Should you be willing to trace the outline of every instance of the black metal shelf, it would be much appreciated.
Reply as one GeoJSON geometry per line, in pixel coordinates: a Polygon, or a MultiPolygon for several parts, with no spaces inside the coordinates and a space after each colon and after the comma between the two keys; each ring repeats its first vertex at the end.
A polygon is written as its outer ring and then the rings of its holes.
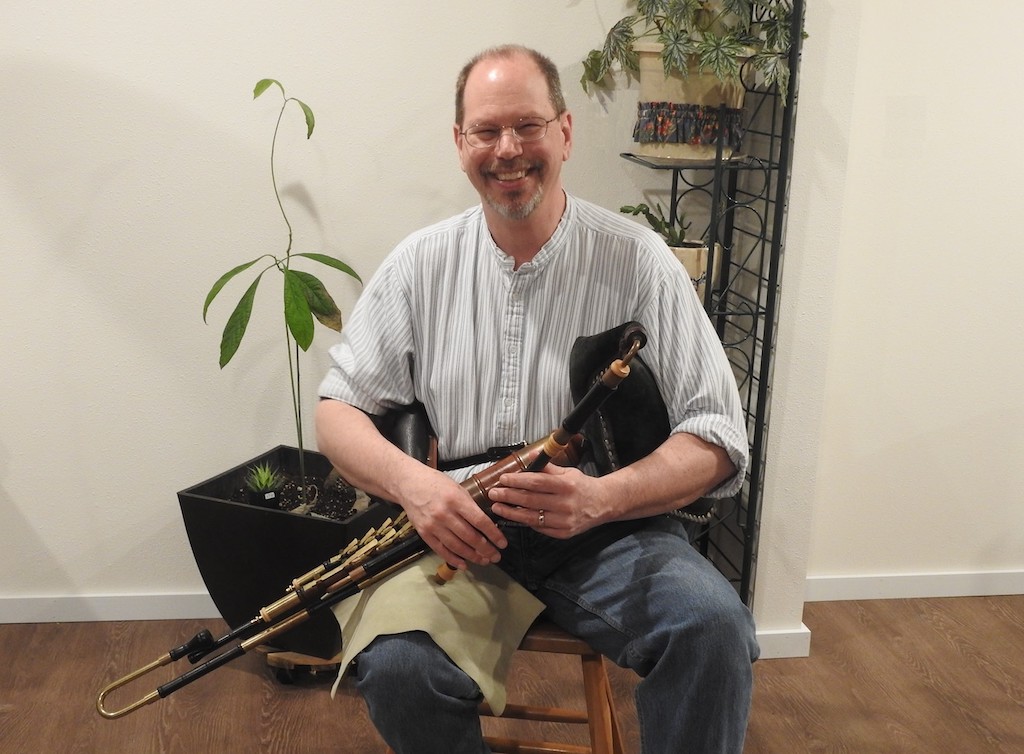
{"type": "Polygon", "coordinates": [[[744,135],[743,153],[723,158],[724,133],[720,138],[715,159],[698,160],[651,157],[622,152],[621,157],[650,169],[671,172],[669,222],[676,226],[696,216],[702,221],[699,236],[709,248],[708,271],[714,270],[714,254],[721,253],[718,274],[705,286],[704,307],[718,333],[735,374],[748,427],[751,461],[740,493],[719,502],[715,517],[697,530],[695,539],[702,552],[729,578],[746,604],[753,602],[764,476],[768,461],[766,453],[781,272],[784,249],[804,9],[804,0],[794,0],[789,64],[791,73],[788,94],[783,98],[777,89],[747,87],[743,113],[744,135]]]}
{"type": "Polygon", "coordinates": [[[648,168],[659,170],[713,170],[720,166],[724,170],[762,169],[758,159],[745,154],[731,156],[720,160],[656,157],[624,152],[619,155],[625,159],[635,162],[648,168]]]}

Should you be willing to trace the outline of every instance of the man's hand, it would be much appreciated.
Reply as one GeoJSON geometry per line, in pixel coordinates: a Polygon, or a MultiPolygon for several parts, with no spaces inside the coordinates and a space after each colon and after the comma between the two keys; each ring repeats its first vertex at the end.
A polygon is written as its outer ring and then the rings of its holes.
{"type": "Polygon", "coordinates": [[[469,562],[481,565],[496,563],[500,558],[500,550],[507,546],[507,539],[460,485],[441,472],[424,468],[415,480],[403,485],[402,505],[410,521],[428,546],[451,566],[463,570],[469,562]]]}
{"type": "Polygon", "coordinates": [[[611,508],[604,499],[605,487],[598,478],[587,476],[575,468],[548,465],[539,473],[511,473],[502,475],[499,485],[490,491],[489,496],[493,503],[492,512],[508,520],[524,524],[550,537],[564,539],[584,532],[604,522],[611,508]]]}
{"type": "Polygon", "coordinates": [[[414,527],[430,548],[454,568],[465,568],[468,562],[484,565],[496,562],[507,542],[501,532],[462,487],[444,474],[425,465],[408,455],[382,436],[366,414],[350,405],[334,400],[321,400],[317,407],[317,439],[320,450],[353,486],[402,506],[414,527]]]}
{"type": "Polygon", "coordinates": [[[548,464],[541,473],[505,473],[489,494],[494,514],[526,525],[550,537],[564,539],[608,522],[653,516],[683,507],[704,495],[735,473],[735,467],[725,450],[691,434],[676,433],[643,459],[600,477],[590,477],[575,468],[563,468],[548,464]]]}

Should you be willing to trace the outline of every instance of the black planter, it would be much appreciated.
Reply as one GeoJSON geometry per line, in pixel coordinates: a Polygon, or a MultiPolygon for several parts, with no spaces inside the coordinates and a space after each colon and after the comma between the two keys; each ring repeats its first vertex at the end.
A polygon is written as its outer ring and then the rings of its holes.
{"type": "MultiPolygon", "coordinates": [[[[221,616],[233,628],[249,621],[264,607],[279,599],[293,580],[333,556],[351,541],[395,514],[396,507],[377,502],[341,521],[303,515],[230,501],[248,467],[265,462],[291,475],[298,476],[298,449],[286,446],[279,447],[177,494],[186,531],[202,578],[221,616]]],[[[329,610],[324,610],[272,642],[276,648],[326,658],[333,657],[341,649],[341,635],[335,619],[329,610]]],[[[331,468],[330,463],[319,453],[305,451],[306,474],[325,477],[331,468]]]]}
{"type": "Polygon", "coordinates": [[[279,494],[279,490],[275,489],[267,490],[256,490],[248,489],[246,492],[247,503],[254,506],[268,508],[276,508],[278,504],[279,494]]]}

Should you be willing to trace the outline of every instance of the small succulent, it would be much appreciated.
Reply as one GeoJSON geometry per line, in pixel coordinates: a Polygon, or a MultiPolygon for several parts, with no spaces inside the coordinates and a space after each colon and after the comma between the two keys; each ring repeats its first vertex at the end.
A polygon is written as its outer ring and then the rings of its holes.
{"type": "Polygon", "coordinates": [[[284,481],[282,475],[272,466],[268,463],[264,462],[253,466],[248,469],[245,479],[245,483],[248,488],[253,491],[260,492],[274,490],[280,487],[284,481]]]}
{"type": "Polygon", "coordinates": [[[620,208],[620,212],[636,216],[643,216],[654,231],[660,234],[669,246],[682,246],[685,240],[685,234],[691,224],[681,216],[676,223],[672,223],[665,217],[663,209],[660,204],[656,204],[654,209],[644,203],[636,205],[625,205],[620,208]]]}

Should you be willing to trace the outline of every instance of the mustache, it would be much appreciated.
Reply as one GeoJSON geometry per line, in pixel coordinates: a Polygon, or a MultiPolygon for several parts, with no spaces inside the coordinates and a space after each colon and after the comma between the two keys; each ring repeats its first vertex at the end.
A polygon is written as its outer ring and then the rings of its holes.
{"type": "Polygon", "coordinates": [[[493,161],[484,168],[487,173],[500,173],[517,172],[521,170],[539,169],[543,164],[539,161],[517,159],[515,160],[497,160],[493,161]]]}

